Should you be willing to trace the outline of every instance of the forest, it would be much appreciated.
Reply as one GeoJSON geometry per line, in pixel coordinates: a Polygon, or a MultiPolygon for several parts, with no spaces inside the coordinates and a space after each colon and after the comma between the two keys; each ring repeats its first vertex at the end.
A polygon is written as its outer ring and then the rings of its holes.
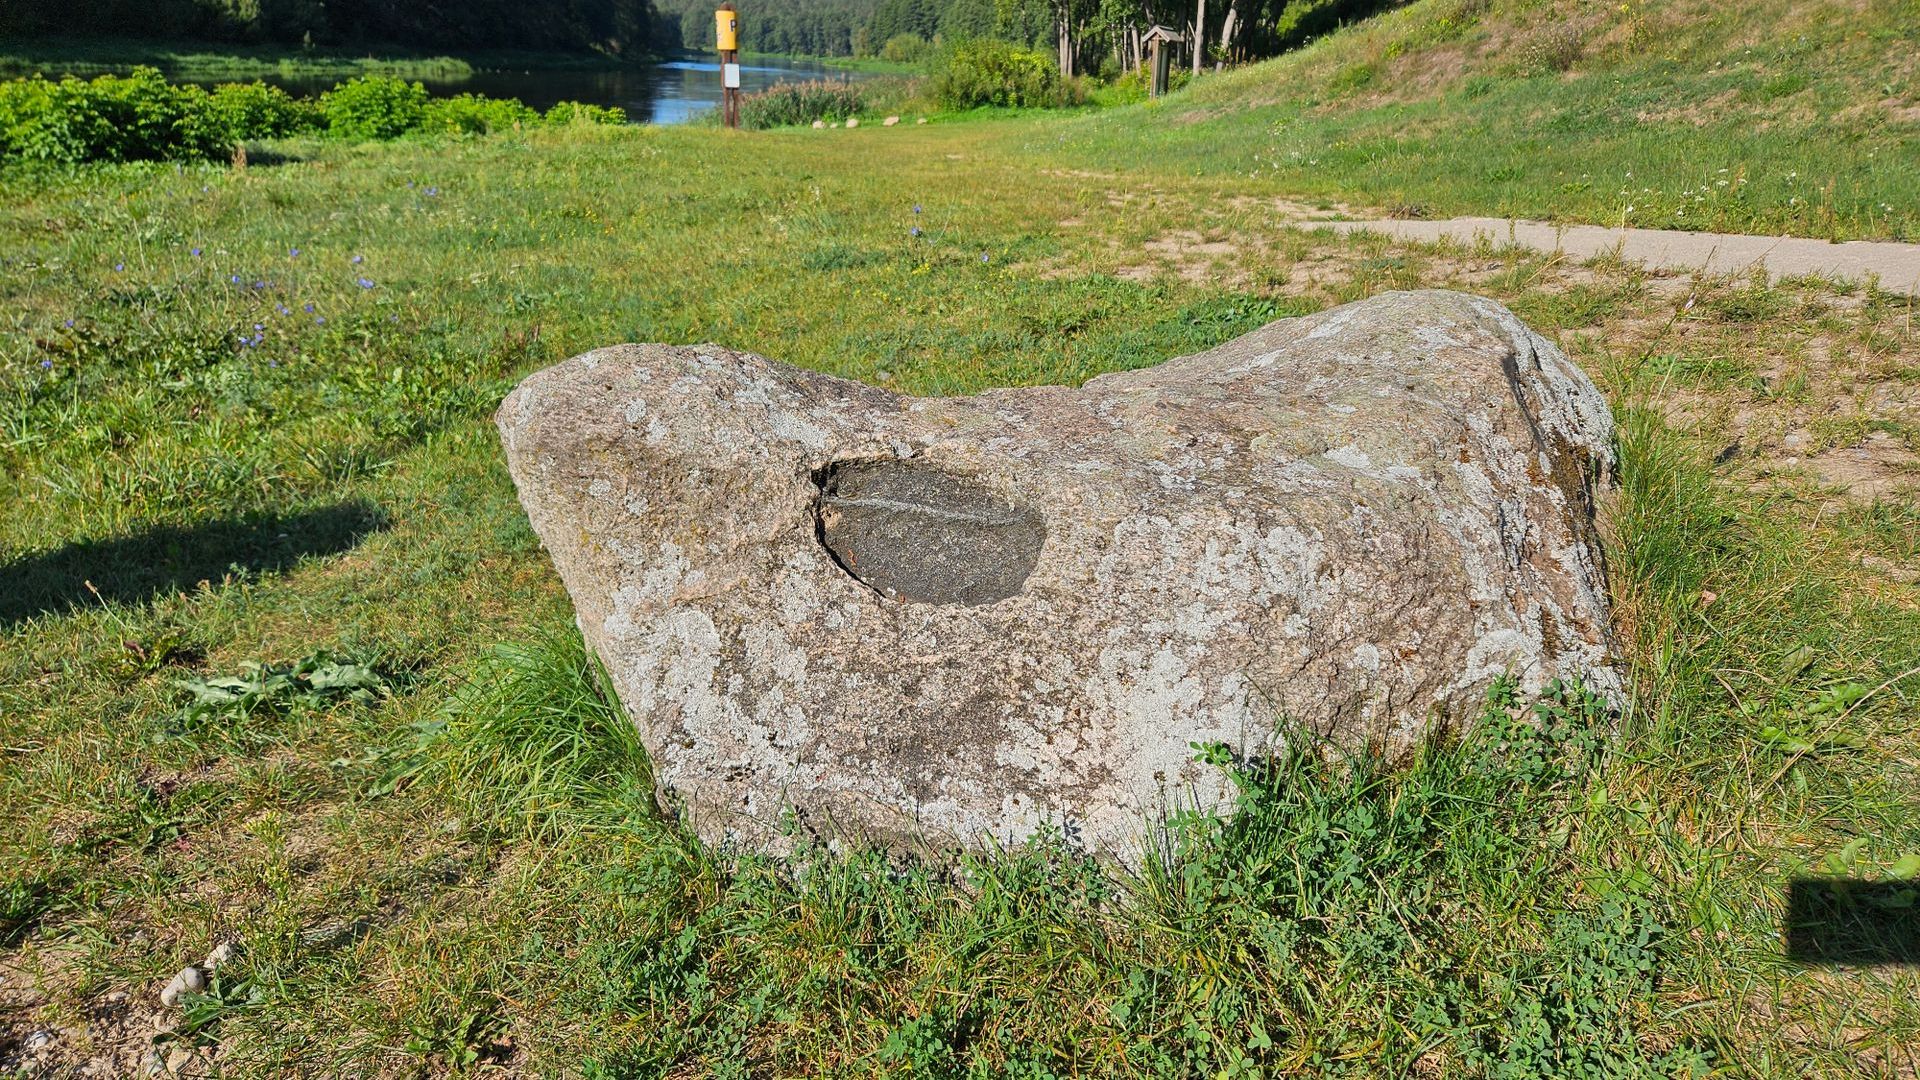
{"type": "MultiPolygon", "coordinates": [[[[629,59],[712,47],[714,0],[462,0],[456,3],[424,4],[395,0],[11,0],[0,4],[0,36],[124,37],[329,47],[391,46],[449,51],[503,49],[593,53],[629,59]]],[[[1204,62],[1218,64],[1272,56],[1336,26],[1393,5],[1387,0],[741,0],[743,47],[754,52],[835,57],[878,57],[910,64],[924,59],[941,44],[987,37],[1043,50],[1057,57],[1063,74],[1114,74],[1139,65],[1139,35],[1157,23],[1189,34],[1196,21],[1203,27],[1204,62]]]]}
{"type": "Polygon", "coordinates": [[[462,0],[438,5],[406,0],[6,0],[0,3],[0,37],[130,38],[304,46],[386,46],[443,51],[502,49],[563,52],[595,52],[615,57],[646,56],[677,45],[677,26],[657,21],[651,0],[462,0]]]}
{"type": "MultiPolygon", "coordinates": [[[[916,61],[942,41],[994,38],[1056,53],[1066,75],[1111,73],[1138,66],[1140,34],[1156,24],[1189,33],[1196,20],[1204,27],[1205,62],[1211,64],[1262,58],[1278,54],[1328,30],[1395,5],[1391,0],[779,0],[763,5],[742,3],[743,46],[759,52],[830,56],[875,56],[904,61],[916,61]]],[[[691,50],[711,49],[713,29],[710,0],[660,0],[660,22],[678,25],[678,45],[691,50]]]]}

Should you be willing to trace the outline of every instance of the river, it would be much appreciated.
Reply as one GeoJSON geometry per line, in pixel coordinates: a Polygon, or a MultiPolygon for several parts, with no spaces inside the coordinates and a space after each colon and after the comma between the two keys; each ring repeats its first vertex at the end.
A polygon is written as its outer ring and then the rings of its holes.
{"type": "MultiPolygon", "coordinates": [[[[608,70],[476,70],[471,76],[455,81],[420,80],[434,96],[474,93],[495,97],[512,97],[542,111],[561,100],[623,108],[632,121],[659,124],[681,123],[717,106],[722,91],[718,61],[674,60],[608,70]]],[[[742,88],[747,94],[782,83],[820,79],[859,80],[864,74],[805,60],[761,57],[742,64],[742,88]]],[[[313,95],[329,89],[344,77],[285,78],[268,75],[261,79],[296,94],[313,95]]]]}

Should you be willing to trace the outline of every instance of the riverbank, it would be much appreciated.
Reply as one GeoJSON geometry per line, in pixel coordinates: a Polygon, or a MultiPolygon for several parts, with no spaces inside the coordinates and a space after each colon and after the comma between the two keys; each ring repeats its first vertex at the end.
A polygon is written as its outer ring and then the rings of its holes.
{"type": "Polygon", "coordinates": [[[927,68],[925,64],[890,61],[877,57],[817,56],[798,54],[743,52],[741,56],[745,61],[764,60],[782,60],[814,63],[831,68],[874,75],[914,76],[927,74],[927,68]]]}
{"type": "Polygon", "coordinates": [[[487,50],[440,56],[393,46],[323,47],[304,49],[281,46],[189,41],[155,41],[45,38],[16,40],[0,47],[0,77],[42,74],[49,76],[119,74],[138,66],[154,67],[174,80],[201,82],[274,78],[291,80],[340,79],[374,74],[440,82],[460,81],[478,72],[579,71],[615,71],[661,60],[651,55],[616,58],[600,54],[552,53],[487,50]]]}

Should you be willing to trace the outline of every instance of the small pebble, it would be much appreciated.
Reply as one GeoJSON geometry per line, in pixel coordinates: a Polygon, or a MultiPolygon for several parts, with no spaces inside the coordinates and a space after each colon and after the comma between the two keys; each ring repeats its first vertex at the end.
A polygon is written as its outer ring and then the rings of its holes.
{"type": "Polygon", "coordinates": [[[177,1047],[168,1054],[165,1063],[165,1069],[168,1073],[177,1074],[194,1060],[194,1055],[190,1050],[184,1047],[177,1047]]]}
{"type": "Polygon", "coordinates": [[[158,1047],[149,1050],[145,1056],[142,1067],[144,1073],[149,1076],[159,1076],[165,1073],[165,1059],[158,1047]]]}
{"type": "Polygon", "coordinates": [[[199,967],[188,966],[182,969],[167,985],[161,992],[160,999],[162,1005],[170,1008],[176,1006],[183,994],[203,992],[206,987],[206,975],[199,967]]]}
{"type": "Polygon", "coordinates": [[[851,129],[857,127],[859,122],[857,117],[849,117],[845,123],[845,127],[851,129]]]}
{"type": "Polygon", "coordinates": [[[25,1047],[29,1050],[36,1050],[46,1046],[53,1042],[54,1036],[51,1031],[42,1030],[32,1033],[25,1041],[25,1047]]]}
{"type": "Polygon", "coordinates": [[[201,966],[207,970],[211,971],[230,961],[237,955],[238,949],[236,943],[229,941],[224,941],[214,947],[206,957],[201,966]]]}

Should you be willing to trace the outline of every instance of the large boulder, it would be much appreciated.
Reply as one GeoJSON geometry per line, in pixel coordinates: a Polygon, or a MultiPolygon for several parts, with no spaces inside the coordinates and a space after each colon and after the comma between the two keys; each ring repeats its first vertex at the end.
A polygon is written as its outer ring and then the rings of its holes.
{"type": "Polygon", "coordinates": [[[1195,743],[1256,755],[1288,730],[1394,748],[1475,710],[1491,681],[1509,672],[1528,688],[1569,676],[1614,693],[1603,564],[1593,530],[1594,494],[1610,473],[1612,424],[1606,404],[1584,373],[1497,303],[1452,292],[1401,292],[1274,324],[1201,354],[1068,387],[1005,389],[962,398],[912,398],[713,346],[626,345],[590,352],[528,377],[496,416],[520,498],[572,597],[580,625],[645,739],[662,793],[707,841],[779,851],[802,829],[831,839],[919,849],[1016,843],[1052,823],[1096,852],[1133,862],[1153,821],[1176,806],[1217,806],[1228,790],[1218,770],[1195,763],[1195,743]]]}

